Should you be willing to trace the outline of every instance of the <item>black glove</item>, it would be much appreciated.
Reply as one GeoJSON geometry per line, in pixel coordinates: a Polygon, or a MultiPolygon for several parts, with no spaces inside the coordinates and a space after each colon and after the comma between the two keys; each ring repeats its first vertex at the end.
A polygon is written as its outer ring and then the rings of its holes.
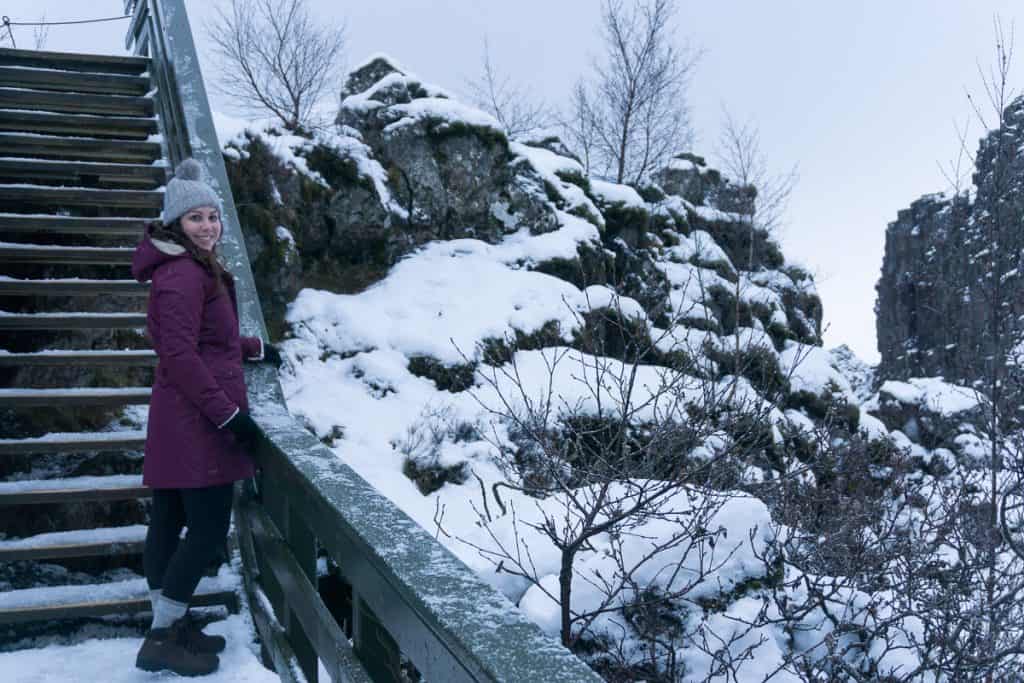
{"type": "Polygon", "coordinates": [[[239,443],[246,447],[252,447],[258,443],[260,439],[264,437],[263,433],[261,429],[248,413],[239,411],[228,422],[223,425],[223,428],[229,429],[235,436],[239,443]]]}
{"type": "Polygon", "coordinates": [[[274,346],[268,343],[264,343],[263,348],[263,362],[273,364],[275,367],[280,368],[283,362],[282,356],[279,350],[274,346]]]}

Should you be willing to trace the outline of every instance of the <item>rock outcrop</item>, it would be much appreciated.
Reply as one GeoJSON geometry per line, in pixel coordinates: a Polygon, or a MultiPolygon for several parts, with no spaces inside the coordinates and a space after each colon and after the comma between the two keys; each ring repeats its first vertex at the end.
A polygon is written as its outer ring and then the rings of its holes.
{"type": "Polygon", "coordinates": [[[882,272],[877,287],[876,303],[878,346],[881,356],[879,374],[883,379],[937,376],[970,383],[988,376],[987,358],[1004,357],[1020,327],[1017,320],[1024,311],[1024,289],[1019,270],[1020,253],[1024,243],[1024,109],[1024,97],[1007,107],[1002,128],[982,138],[976,158],[973,193],[925,195],[897,214],[897,219],[888,226],[882,272]]]}

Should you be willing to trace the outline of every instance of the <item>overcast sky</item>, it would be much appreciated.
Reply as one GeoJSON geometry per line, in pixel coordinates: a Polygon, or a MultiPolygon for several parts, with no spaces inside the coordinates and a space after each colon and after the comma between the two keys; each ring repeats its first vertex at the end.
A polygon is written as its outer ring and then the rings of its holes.
{"type": "MultiPolygon", "coordinates": [[[[953,122],[966,120],[970,112],[964,89],[979,86],[978,63],[990,64],[993,56],[993,17],[998,13],[1007,26],[1016,18],[1021,33],[1014,82],[1024,86],[1024,7],[1019,0],[816,0],[680,2],[676,38],[705,50],[691,86],[690,102],[698,136],[695,152],[713,158],[723,107],[758,124],[769,160],[780,170],[798,163],[800,175],[781,238],[787,256],[816,272],[825,310],[827,346],[846,343],[867,360],[877,362],[873,308],[887,224],[918,195],[948,189],[937,163],[955,157],[958,144],[953,122]]],[[[370,1],[308,0],[325,22],[347,22],[350,63],[377,52],[387,52],[423,79],[457,91],[478,72],[483,39],[488,36],[495,65],[552,105],[561,105],[575,80],[586,71],[598,49],[599,0],[374,0],[370,1]]],[[[3,10],[13,21],[38,19],[43,13],[51,20],[117,16],[123,0],[4,0],[3,10]]],[[[123,51],[124,22],[50,28],[48,49],[111,52],[123,51]]],[[[194,30],[207,21],[217,0],[186,0],[194,30]]],[[[32,28],[16,27],[15,37],[23,47],[32,44],[32,28]]],[[[208,79],[212,68],[200,38],[197,43],[208,79]]],[[[228,106],[210,89],[216,109],[228,106]]],[[[973,148],[981,131],[976,125],[970,134],[973,148]]]]}

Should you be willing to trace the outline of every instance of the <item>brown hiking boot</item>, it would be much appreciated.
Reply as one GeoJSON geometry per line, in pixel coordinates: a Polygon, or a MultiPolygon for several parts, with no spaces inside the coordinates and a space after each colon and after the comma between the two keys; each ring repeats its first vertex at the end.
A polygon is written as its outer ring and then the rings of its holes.
{"type": "Polygon", "coordinates": [[[191,647],[195,652],[205,654],[218,654],[226,648],[226,640],[223,636],[206,634],[202,631],[200,623],[191,616],[191,612],[187,612],[183,618],[184,622],[182,636],[185,641],[186,648],[191,647]]]}
{"type": "Polygon", "coordinates": [[[182,676],[202,676],[212,673],[218,668],[219,660],[216,655],[198,652],[193,644],[189,643],[185,628],[185,619],[179,619],[169,627],[149,630],[137,656],[136,667],[149,672],[168,670],[182,676]]]}

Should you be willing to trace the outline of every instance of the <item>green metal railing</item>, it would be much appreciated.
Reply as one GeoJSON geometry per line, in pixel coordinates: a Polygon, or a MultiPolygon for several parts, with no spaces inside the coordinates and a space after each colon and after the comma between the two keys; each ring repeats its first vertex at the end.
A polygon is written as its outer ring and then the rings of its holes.
{"type": "MultiPolygon", "coordinates": [[[[414,667],[428,682],[455,683],[474,681],[563,682],[601,680],[586,665],[524,617],[516,607],[476,575],[294,420],[286,409],[276,372],[267,366],[252,366],[246,369],[252,414],[268,436],[255,452],[260,471],[256,480],[241,487],[235,509],[237,543],[241,554],[245,593],[267,657],[283,681],[318,680],[318,661],[334,681],[408,681],[405,672],[414,667]],[[338,571],[333,575],[318,575],[317,560],[325,554],[338,571]]],[[[173,164],[190,155],[203,163],[223,201],[222,257],[236,278],[242,330],[266,338],[266,331],[205,90],[183,0],[128,0],[124,7],[132,16],[127,44],[134,53],[149,56],[165,153],[173,164]]]]}

